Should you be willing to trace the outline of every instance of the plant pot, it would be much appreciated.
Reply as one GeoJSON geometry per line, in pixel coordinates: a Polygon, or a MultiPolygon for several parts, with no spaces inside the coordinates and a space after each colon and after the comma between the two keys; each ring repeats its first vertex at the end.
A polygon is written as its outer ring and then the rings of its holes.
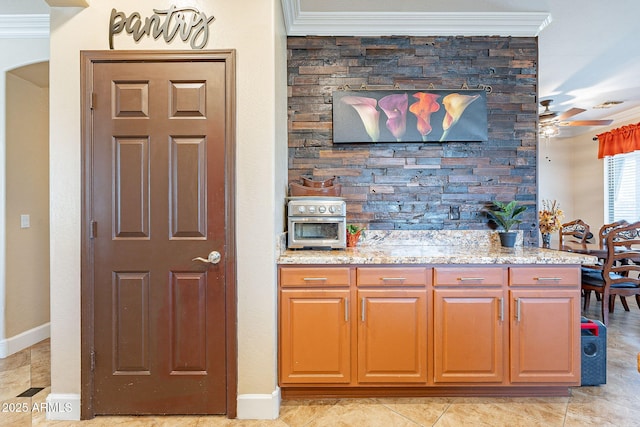
{"type": "Polygon", "coordinates": [[[347,247],[354,247],[356,246],[361,234],[361,232],[354,233],[356,234],[347,233],[346,237],[346,241],[347,247]]]}
{"type": "Polygon", "coordinates": [[[518,233],[514,231],[505,232],[503,231],[504,232],[499,232],[500,241],[502,246],[505,247],[514,247],[518,233]]]}

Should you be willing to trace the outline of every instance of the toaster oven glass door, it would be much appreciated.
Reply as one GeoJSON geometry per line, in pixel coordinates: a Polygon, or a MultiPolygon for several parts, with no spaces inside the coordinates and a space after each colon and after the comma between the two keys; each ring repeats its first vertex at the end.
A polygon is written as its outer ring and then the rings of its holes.
{"type": "Polygon", "coordinates": [[[337,248],[345,246],[345,218],[332,218],[298,217],[289,219],[290,247],[316,247],[337,248]]]}

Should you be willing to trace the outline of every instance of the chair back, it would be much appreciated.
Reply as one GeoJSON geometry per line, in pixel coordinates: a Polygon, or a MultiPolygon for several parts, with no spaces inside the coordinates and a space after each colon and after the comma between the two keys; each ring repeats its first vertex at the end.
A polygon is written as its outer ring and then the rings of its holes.
{"type": "Polygon", "coordinates": [[[607,287],[619,283],[632,284],[637,287],[640,286],[640,279],[637,274],[640,274],[640,222],[636,222],[612,229],[607,235],[606,240],[607,256],[603,268],[603,278],[607,287]]]}
{"type": "Polygon", "coordinates": [[[579,243],[585,245],[587,240],[591,234],[589,225],[584,222],[580,219],[575,220],[567,223],[562,224],[559,230],[559,246],[562,250],[564,243],[564,237],[568,237],[570,236],[574,238],[574,242],[579,243]]]}
{"type": "Polygon", "coordinates": [[[616,222],[605,224],[600,228],[599,233],[599,241],[600,249],[603,249],[605,246],[605,242],[607,234],[613,229],[622,226],[629,224],[626,220],[621,220],[616,222]]]}

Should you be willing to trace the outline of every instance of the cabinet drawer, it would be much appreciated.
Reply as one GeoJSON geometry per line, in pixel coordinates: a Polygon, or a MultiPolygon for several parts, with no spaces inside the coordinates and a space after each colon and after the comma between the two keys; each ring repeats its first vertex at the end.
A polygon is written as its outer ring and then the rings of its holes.
{"type": "Polygon", "coordinates": [[[357,286],[425,286],[430,280],[430,275],[426,274],[432,270],[422,267],[373,267],[369,268],[357,268],[357,286]]]}
{"type": "Polygon", "coordinates": [[[345,286],[350,286],[350,269],[347,267],[329,267],[325,268],[319,267],[310,267],[298,268],[284,267],[280,269],[280,286],[287,287],[293,286],[298,287],[304,286],[308,287],[345,286]]]}
{"type": "Polygon", "coordinates": [[[544,286],[573,285],[579,285],[581,280],[579,267],[536,267],[510,268],[510,286],[529,286],[533,285],[544,286]]]}
{"type": "Polygon", "coordinates": [[[435,286],[501,286],[505,283],[507,274],[507,269],[498,267],[443,267],[435,269],[435,286]]]}

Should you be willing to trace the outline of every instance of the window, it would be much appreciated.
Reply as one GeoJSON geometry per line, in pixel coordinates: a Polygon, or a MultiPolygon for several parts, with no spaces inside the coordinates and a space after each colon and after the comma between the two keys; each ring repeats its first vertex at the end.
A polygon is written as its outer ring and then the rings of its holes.
{"type": "Polygon", "coordinates": [[[606,157],[607,193],[607,217],[609,222],[613,222],[624,219],[631,223],[640,220],[640,151],[634,152],[606,157]]]}

